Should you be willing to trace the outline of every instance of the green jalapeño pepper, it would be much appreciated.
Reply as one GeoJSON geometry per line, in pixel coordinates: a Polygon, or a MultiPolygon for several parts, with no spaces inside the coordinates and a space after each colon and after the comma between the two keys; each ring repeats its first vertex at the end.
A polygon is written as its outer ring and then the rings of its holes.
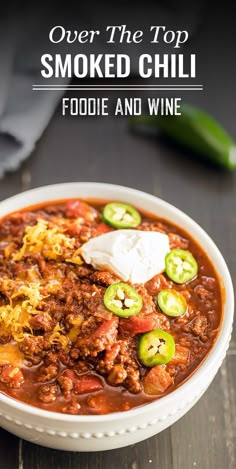
{"type": "Polygon", "coordinates": [[[185,313],[187,309],[187,303],[185,297],[180,293],[173,289],[166,289],[160,291],[157,297],[157,301],[160,308],[165,314],[170,316],[177,317],[185,314],[185,313]]]}
{"type": "Polygon", "coordinates": [[[104,298],[104,303],[106,308],[118,316],[123,317],[129,317],[134,315],[138,313],[142,308],[142,297],[137,292],[134,288],[125,283],[119,282],[113,284],[108,287],[105,293],[104,298]]]}
{"type": "Polygon", "coordinates": [[[175,353],[175,342],[173,337],[168,333],[162,330],[155,329],[142,335],[139,341],[138,352],[139,359],[142,364],[146,366],[151,367],[167,363],[171,360],[175,353]]]}
{"type": "Polygon", "coordinates": [[[197,275],[198,271],[198,265],[195,259],[192,254],[188,251],[181,249],[177,248],[172,250],[166,255],[165,260],[165,269],[166,273],[171,280],[178,284],[182,284],[187,282],[193,279],[197,275]]]}
{"type": "Polygon", "coordinates": [[[130,205],[123,203],[115,202],[111,202],[106,205],[103,210],[102,215],[105,222],[113,227],[118,228],[133,228],[137,226],[141,223],[141,216],[135,208],[130,205]]]}

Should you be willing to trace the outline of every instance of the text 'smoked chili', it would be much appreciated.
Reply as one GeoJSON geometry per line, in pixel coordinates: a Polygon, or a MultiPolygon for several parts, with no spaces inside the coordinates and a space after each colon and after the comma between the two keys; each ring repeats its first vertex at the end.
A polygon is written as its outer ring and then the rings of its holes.
{"type": "Polygon", "coordinates": [[[0,222],[0,392],[27,403],[48,410],[74,414],[102,414],[129,409],[152,401],[175,389],[196,369],[213,345],[219,329],[222,313],[222,302],[220,284],[213,266],[203,250],[191,236],[178,227],[153,215],[145,213],[126,203],[72,200],[63,202],[47,203],[16,212],[4,217],[0,222]],[[147,231],[159,231],[168,235],[171,251],[166,257],[166,270],[144,284],[132,284],[124,282],[109,271],[99,271],[84,263],[80,251],[81,246],[90,239],[112,229],[131,228],[147,231]]]}

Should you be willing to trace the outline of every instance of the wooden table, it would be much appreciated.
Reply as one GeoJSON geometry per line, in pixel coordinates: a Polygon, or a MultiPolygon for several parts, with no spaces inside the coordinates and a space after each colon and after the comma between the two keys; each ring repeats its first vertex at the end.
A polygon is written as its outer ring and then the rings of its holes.
{"type": "MultiPolygon", "coordinates": [[[[234,280],[236,273],[235,237],[236,233],[236,173],[228,173],[203,163],[191,155],[165,143],[154,137],[138,136],[129,132],[126,118],[62,118],[59,108],[38,145],[35,152],[19,171],[8,175],[0,183],[0,196],[1,200],[22,190],[50,183],[73,181],[97,181],[121,184],[137,188],[161,197],[184,211],[198,222],[212,237],[223,253],[234,280]]],[[[209,389],[191,411],[174,425],[158,435],[131,447],[100,453],[68,453],[44,448],[21,440],[5,431],[0,429],[0,469],[76,469],[109,469],[113,468],[132,469],[235,469],[236,465],[236,337],[234,332],[227,357],[209,389]]],[[[235,117],[235,75],[231,62],[235,56],[230,30],[234,25],[230,15],[225,19],[227,26],[224,48],[215,32],[221,25],[220,15],[212,23],[210,14],[189,46],[198,54],[199,76],[204,85],[205,92],[197,92],[183,96],[212,112],[236,138],[235,117]]],[[[111,92],[111,99],[115,99],[111,92]]]]}

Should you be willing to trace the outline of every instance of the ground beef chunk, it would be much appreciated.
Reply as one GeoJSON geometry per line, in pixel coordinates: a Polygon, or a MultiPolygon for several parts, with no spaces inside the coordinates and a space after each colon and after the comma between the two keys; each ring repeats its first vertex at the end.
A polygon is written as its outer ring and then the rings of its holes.
{"type": "Polygon", "coordinates": [[[147,223],[145,222],[140,225],[138,229],[144,231],[154,231],[159,232],[165,234],[167,233],[168,229],[165,225],[159,222],[155,223],[147,223]]]}
{"type": "Polygon", "coordinates": [[[198,285],[194,290],[202,301],[210,300],[214,298],[214,296],[212,292],[208,290],[203,286],[202,285],[198,285]]]}
{"type": "Polygon", "coordinates": [[[92,374],[84,374],[80,376],[76,374],[73,370],[67,369],[63,373],[58,379],[60,385],[62,384],[63,387],[69,388],[70,392],[72,391],[76,394],[82,394],[94,392],[102,389],[103,385],[101,380],[99,377],[92,374]],[[69,381],[65,381],[64,378],[68,378],[69,381]]]}
{"type": "Polygon", "coordinates": [[[98,369],[101,373],[106,374],[104,373],[109,373],[109,371],[111,371],[113,367],[117,357],[120,351],[122,342],[116,342],[108,351],[107,349],[103,358],[99,360],[98,365],[98,369]]]}
{"type": "Polygon", "coordinates": [[[33,364],[38,364],[42,360],[44,347],[44,338],[41,336],[39,336],[25,335],[24,340],[19,344],[20,351],[24,353],[26,359],[33,364]]]}
{"type": "Polygon", "coordinates": [[[172,282],[168,280],[164,274],[157,274],[159,275],[155,275],[152,279],[145,283],[145,287],[147,290],[148,294],[156,297],[160,291],[161,290],[171,288],[172,284],[172,282]]]}
{"type": "Polygon", "coordinates": [[[58,373],[58,366],[54,364],[50,364],[49,366],[41,366],[38,373],[37,380],[40,382],[45,382],[50,381],[56,377],[58,373]]]}
{"type": "Polygon", "coordinates": [[[201,278],[203,286],[207,288],[209,290],[214,290],[214,289],[216,285],[216,279],[212,277],[202,276],[202,278],[201,278]]]}
{"type": "Polygon", "coordinates": [[[146,288],[143,286],[139,284],[135,284],[137,285],[134,285],[135,290],[141,295],[143,300],[143,304],[141,312],[146,315],[156,311],[156,307],[152,297],[148,292],[146,288]]]}
{"type": "Polygon", "coordinates": [[[140,372],[137,366],[136,370],[131,364],[129,367],[128,365],[126,369],[127,375],[127,377],[124,383],[125,385],[131,393],[138,393],[140,392],[142,388],[140,380],[140,372]]]}
{"type": "Polygon", "coordinates": [[[121,384],[124,382],[127,377],[127,372],[122,364],[116,364],[118,365],[114,365],[111,372],[110,373],[107,378],[108,383],[112,385],[116,385],[121,384]]]}
{"type": "MultiPolygon", "coordinates": [[[[120,340],[115,343],[111,348],[107,350],[102,358],[98,360],[96,368],[99,372],[103,374],[107,374],[111,371],[115,364],[129,364],[132,360],[133,349],[135,345],[134,344],[132,339],[123,339],[125,340],[120,340]],[[130,349],[131,353],[128,353],[130,349]],[[131,349],[129,348],[131,344],[131,349]]],[[[135,365],[136,368],[136,362],[135,365]]]]}
{"type": "Polygon", "coordinates": [[[69,414],[76,415],[79,413],[81,407],[79,403],[76,399],[77,398],[72,398],[72,399],[69,404],[62,409],[62,412],[65,413],[69,414]]]}
{"type": "Polygon", "coordinates": [[[84,224],[81,228],[81,233],[80,231],[79,238],[80,242],[84,243],[88,241],[89,239],[94,237],[95,235],[96,237],[96,229],[94,225],[94,227],[88,226],[84,226],[84,224]]]}
{"type": "Polygon", "coordinates": [[[88,320],[83,323],[81,335],[79,333],[78,339],[75,346],[78,350],[81,357],[86,357],[90,355],[96,357],[100,351],[101,352],[106,349],[111,347],[115,340],[117,336],[118,318],[114,316],[111,320],[102,320],[99,318],[93,317],[91,316],[88,320]]]}
{"type": "Polygon", "coordinates": [[[158,328],[166,331],[170,330],[170,321],[168,317],[164,314],[160,312],[158,312],[157,311],[156,316],[158,323],[158,328]]]}
{"type": "Polygon", "coordinates": [[[82,266],[77,265],[79,266],[76,266],[75,272],[78,277],[81,278],[89,277],[93,271],[94,270],[90,267],[82,266]]]}
{"type": "Polygon", "coordinates": [[[136,360],[136,341],[130,338],[125,340],[121,340],[117,343],[112,346],[110,350],[107,350],[103,358],[98,361],[97,366],[97,370],[102,374],[108,375],[108,382],[115,385],[119,384],[123,384],[131,393],[136,393],[141,390],[139,366],[136,360]]]}
{"type": "Polygon", "coordinates": [[[57,398],[58,393],[58,389],[57,385],[53,384],[49,385],[44,385],[40,386],[38,393],[38,398],[41,402],[46,403],[50,403],[56,400],[57,398]]]}
{"type": "Polygon", "coordinates": [[[22,371],[17,367],[10,365],[7,364],[5,365],[0,366],[0,382],[5,384],[10,388],[20,388],[21,386],[24,382],[24,377],[22,371]]]}
{"type": "MultiPolygon", "coordinates": [[[[191,311],[190,311],[186,310],[188,311],[183,315],[178,317],[176,317],[175,322],[175,324],[182,325],[187,324],[195,313],[194,312],[194,311],[192,312],[193,314],[191,314],[191,311]]],[[[189,309],[190,310],[190,306],[189,309]]]]}
{"type": "Polygon", "coordinates": [[[78,359],[79,353],[78,354],[78,349],[74,348],[73,347],[70,351],[69,355],[68,352],[61,349],[59,350],[58,355],[59,359],[63,365],[70,367],[73,367],[75,363],[75,360],[78,359]]]}
{"type": "Polygon", "coordinates": [[[34,224],[34,221],[36,217],[36,214],[30,213],[17,212],[10,215],[4,220],[1,222],[0,233],[0,237],[2,238],[14,236],[15,238],[19,236],[19,243],[24,233],[24,225],[26,224],[30,225],[34,224]]]}
{"type": "Polygon", "coordinates": [[[200,315],[195,318],[189,323],[183,326],[182,329],[185,332],[189,332],[196,336],[197,336],[202,339],[203,338],[205,337],[208,324],[206,316],[200,315]]]}
{"type": "Polygon", "coordinates": [[[73,389],[73,380],[69,377],[62,374],[63,375],[59,376],[57,380],[60,386],[60,388],[63,394],[66,399],[70,397],[71,396],[71,392],[73,389]]]}
{"type": "Polygon", "coordinates": [[[54,326],[54,322],[51,317],[47,312],[42,312],[42,313],[35,315],[31,318],[30,323],[34,330],[35,329],[42,329],[45,331],[50,331],[52,330],[54,326]]]}
{"type": "Polygon", "coordinates": [[[87,373],[89,370],[90,372],[93,367],[92,364],[81,360],[77,360],[74,366],[76,373],[81,374],[87,373]]]}
{"type": "Polygon", "coordinates": [[[63,288],[58,293],[57,297],[51,296],[48,298],[46,298],[40,306],[41,309],[49,314],[51,316],[54,326],[56,322],[63,321],[65,316],[69,314],[73,314],[75,316],[81,314],[83,307],[83,300],[82,296],[79,291],[77,284],[72,284],[70,281],[70,291],[66,291],[68,290],[63,288]]]}
{"type": "Polygon", "coordinates": [[[104,310],[105,309],[103,299],[105,291],[105,288],[101,286],[97,285],[93,284],[95,285],[85,285],[81,286],[81,290],[83,305],[83,311],[85,315],[87,310],[87,315],[92,315],[96,314],[99,310],[104,310]]]}
{"type": "Polygon", "coordinates": [[[169,233],[168,236],[169,236],[170,248],[173,249],[178,248],[182,249],[187,250],[189,246],[189,241],[186,239],[175,233],[169,233]]]}
{"type": "Polygon", "coordinates": [[[118,282],[120,282],[120,280],[118,277],[111,273],[106,271],[96,271],[90,276],[90,280],[91,280],[95,283],[97,283],[107,287],[113,283],[118,282]]]}
{"type": "Polygon", "coordinates": [[[56,352],[51,352],[49,351],[46,355],[44,359],[44,361],[45,365],[56,364],[58,364],[59,360],[58,355],[56,352]]]}
{"type": "Polygon", "coordinates": [[[191,338],[189,336],[185,335],[185,336],[179,338],[179,344],[187,348],[190,348],[191,346],[191,338]]]}
{"type": "Polygon", "coordinates": [[[68,330],[69,330],[73,327],[79,329],[82,323],[84,318],[83,318],[82,314],[75,314],[69,313],[65,318],[65,325],[68,330]]]}

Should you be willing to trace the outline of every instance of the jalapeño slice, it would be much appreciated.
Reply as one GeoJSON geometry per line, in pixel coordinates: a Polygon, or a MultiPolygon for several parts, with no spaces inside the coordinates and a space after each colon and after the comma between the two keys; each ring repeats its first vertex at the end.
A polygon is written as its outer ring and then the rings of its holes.
{"type": "Polygon", "coordinates": [[[147,367],[151,367],[168,363],[174,355],[175,351],[175,342],[173,337],[168,333],[163,330],[155,329],[142,335],[139,341],[138,350],[138,354],[140,362],[147,367]]]}
{"type": "Polygon", "coordinates": [[[157,297],[157,301],[160,308],[165,314],[173,317],[177,317],[185,314],[185,313],[187,309],[187,303],[185,297],[179,292],[173,289],[165,289],[160,291],[157,297]]]}
{"type": "Polygon", "coordinates": [[[141,216],[139,212],[135,208],[130,205],[124,203],[116,202],[111,202],[106,205],[103,210],[102,215],[104,221],[108,224],[116,228],[133,228],[137,226],[141,223],[141,216]]]}
{"type": "Polygon", "coordinates": [[[138,313],[142,308],[142,298],[134,288],[127,284],[122,282],[118,282],[109,286],[106,291],[103,299],[105,304],[106,308],[118,316],[123,317],[129,317],[134,315],[138,313]]]}
{"type": "Polygon", "coordinates": [[[166,273],[171,280],[178,284],[182,284],[187,282],[193,279],[197,275],[198,271],[198,265],[195,259],[192,254],[188,251],[181,249],[177,248],[172,250],[166,255],[165,260],[165,269],[166,273]]]}

